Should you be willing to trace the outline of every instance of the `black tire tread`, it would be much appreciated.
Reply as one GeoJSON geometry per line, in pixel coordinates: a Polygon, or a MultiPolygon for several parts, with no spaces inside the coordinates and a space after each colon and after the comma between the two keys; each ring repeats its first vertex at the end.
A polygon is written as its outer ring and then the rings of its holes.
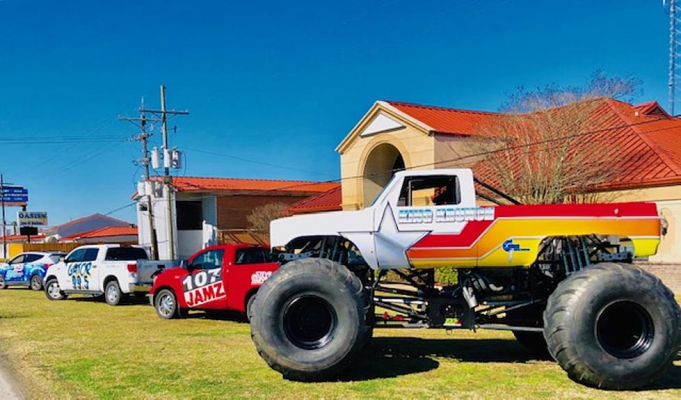
{"type": "MultiPolygon", "coordinates": [[[[568,313],[572,308],[570,304],[576,302],[584,291],[587,283],[603,279],[611,275],[629,275],[634,279],[648,281],[648,285],[656,291],[655,295],[662,301],[669,301],[674,305],[675,315],[669,315],[677,321],[681,320],[681,312],[672,292],[655,276],[633,265],[625,265],[614,263],[599,263],[576,273],[571,277],[561,282],[549,298],[543,315],[545,328],[544,335],[550,354],[566,371],[571,379],[588,386],[604,389],[620,390],[637,388],[660,377],[672,362],[679,348],[670,353],[669,362],[639,379],[624,383],[620,382],[614,382],[602,377],[588,366],[581,362],[565,334],[567,330],[565,318],[556,318],[559,313],[568,313]]],[[[677,336],[681,342],[681,328],[677,336]]]]}
{"type": "MultiPolygon", "coordinates": [[[[366,323],[363,327],[365,331],[361,336],[363,340],[358,341],[358,345],[355,345],[343,362],[331,371],[324,371],[315,373],[292,371],[281,366],[274,357],[263,350],[261,337],[251,329],[251,337],[258,353],[266,362],[270,368],[282,374],[285,379],[289,380],[305,382],[311,382],[328,380],[354,362],[357,357],[366,344],[367,338],[370,337],[370,327],[366,323]]],[[[360,279],[347,268],[337,263],[326,259],[312,258],[296,260],[297,268],[293,268],[290,266],[285,267],[286,269],[280,272],[295,276],[301,270],[312,268],[322,271],[336,279],[340,278],[341,282],[356,295],[364,301],[363,309],[366,317],[371,308],[371,304],[360,279]]],[[[261,287],[260,292],[262,293],[267,288],[261,287]]],[[[259,299],[265,296],[256,297],[256,305],[259,299]]],[[[249,319],[253,316],[254,315],[249,315],[249,319]]]]}

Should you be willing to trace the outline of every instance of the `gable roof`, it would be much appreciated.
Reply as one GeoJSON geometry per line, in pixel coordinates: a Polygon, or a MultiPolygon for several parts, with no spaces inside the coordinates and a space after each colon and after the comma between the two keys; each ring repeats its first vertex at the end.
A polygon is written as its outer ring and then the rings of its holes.
{"type": "Polygon", "coordinates": [[[315,196],[309,197],[293,204],[288,209],[291,214],[299,214],[317,212],[334,211],[338,211],[342,210],[341,203],[342,205],[342,198],[341,185],[336,183],[337,186],[330,190],[315,196]]]}
{"type": "Polygon", "coordinates": [[[439,133],[457,135],[480,135],[479,126],[484,123],[492,119],[502,118],[504,114],[482,111],[477,111],[415,104],[402,102],[386,101],[390,105],[413,118],[422,122],[430,127],[432,133],[439,133]]]}
{"type": "Polygon", "coordinates": [[[63,236],[67,236],[89,231],[108,226],[130,226],[128,222],[104,215],[99,213],[96,213],[91,215],[75,219],[66,223],[52,227],[41,232],[47,236],[56,235],[63,236]]]}
{"type": "MultiPolygon", "coordinates": [[[[671,116],[656,102],[650,102],[639,105],[635,105],[611,99],[602,99],[602,103],[595,108],[589,118],[594,122],[589,132],[575,133],[581,137],[575,142],[573,150],[589,156],[611,172],[612,176],[608,180],[593,187],[594,190],[620,189],[681,184],[681,120],[671,116]]],[[[472,167],[479,177],[491,183],[495,182],[493,169],[488,162],[483,161],[472,167]]],[[[524,152],[531,151],[532,147],[508,151],[524,152]]],[[[560,107],[555,112],[561,112],[560,107]]]]}

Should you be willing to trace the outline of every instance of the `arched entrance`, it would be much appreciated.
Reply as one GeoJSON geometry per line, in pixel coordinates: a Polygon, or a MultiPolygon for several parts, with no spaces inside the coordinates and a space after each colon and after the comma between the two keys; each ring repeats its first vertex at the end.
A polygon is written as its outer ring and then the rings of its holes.
{"type": "Polygon", "coordinates": [[[363,204],[365,208],[371,205],[374,200],[385,186],[396,171],[405,169],[405,163],[403,157],[395,146],[387,143],[383,143],[375,147],[369,154],[366,161],[363,173],[363,204]]]}

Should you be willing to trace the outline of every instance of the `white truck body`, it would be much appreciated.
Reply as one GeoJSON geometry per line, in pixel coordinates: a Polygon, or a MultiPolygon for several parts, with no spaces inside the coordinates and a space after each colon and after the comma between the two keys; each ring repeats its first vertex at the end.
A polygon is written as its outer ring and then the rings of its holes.
{"type": "Polygon", "coordinates": [[[48,269],[45,279],[57,278],[60,289],[66,294],[103,294],[106,283],[113,279],[117,280],[122,293],[127,294],[138,292],[148,292],[153,282],[153,276],[156,271],[178,265],[179,261],[150,261],[145,250],[139,246],[122,246],[118,244],[103,244],[99,245],[87,245],[79,247],[70,252],[63,260],[48,269]],[[138,256],[134,260],[129,259],[131,254],[138,256]]]}
{"type": "MultiPolygon", "coordinates": [[[[348,239],[357,246],[368,265],[374,269],[404,268],[410,265],[404,250],[431,232],[459,234],[466,224],[465,220],[451,222],[445,225],[436,223],[434,219],[428,222],[424,221],[416,223],[404,219],[411,212],[422,211],[424,206],[404,206],[399,204],[400,190],[406,177],[431,177],[434,171],[398,171],[370,207],[357,211],[343,211],[294,216],[271,221],[270,237],[272,247],[283,247],[296,238],[307,236],[328,236],[339,235],[348,239]]],[[[455,208],[463,210],[477,210],[473,176],[471,169],[438,169],[436,175],[457,177],[461,188],[467,189],[461,191],[459,201],[455,208]]],[[[430,207],[435,211],[436,207],[430,207]]]]}

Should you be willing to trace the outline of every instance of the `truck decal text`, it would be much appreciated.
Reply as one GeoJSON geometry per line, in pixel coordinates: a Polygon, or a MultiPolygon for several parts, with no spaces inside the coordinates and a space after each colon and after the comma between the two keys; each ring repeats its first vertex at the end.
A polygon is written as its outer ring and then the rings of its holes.
{"type": "Polygon", "coordinates": [[[91,279],[91,274],[92,262],[81,262],[79,263],[71,263],[68,265],[67,274],[71,278],[72,284],[74,289],[79,290],[88,290],[91,279]]]}
{"type": "Polygon", "coordinates": [[[251,275],[251,284],[254,285],[261,285],[272,275],[272,271],[257,271],[251,275]]]}
{"type": "Polygon", "coordinates": [[[206,303],[221,299],[226,298],[226,294],[222,280],[222,270],[218,268],[199,272],[187,276],[182,280],[185,301],[189,307],[196,307],[206,303]]]}

